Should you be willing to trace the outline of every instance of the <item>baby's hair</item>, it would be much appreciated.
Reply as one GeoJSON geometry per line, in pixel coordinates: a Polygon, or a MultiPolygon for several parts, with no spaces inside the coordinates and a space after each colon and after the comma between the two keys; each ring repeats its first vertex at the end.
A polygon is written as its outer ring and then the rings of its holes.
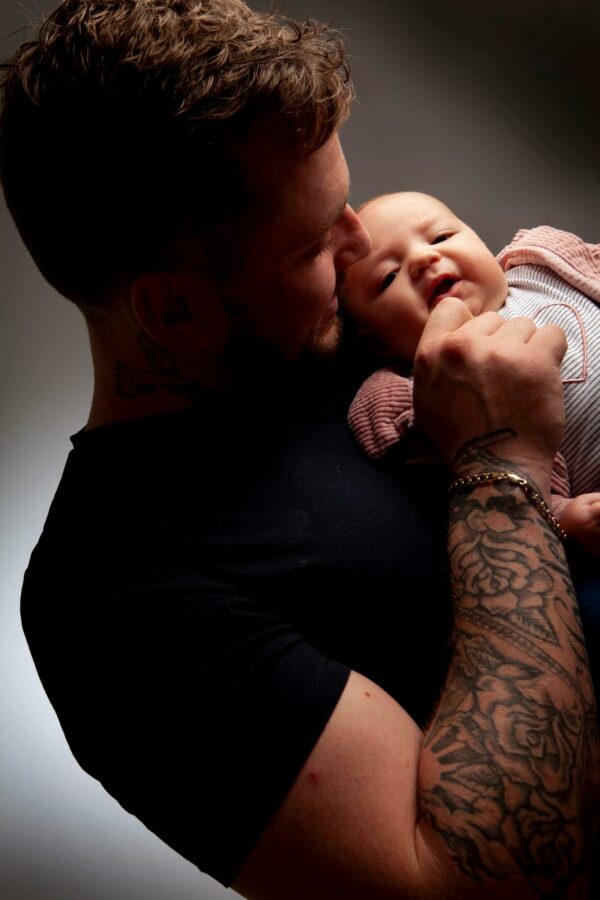
{"type": "Polygon", "coordinates": [[[374,196],[368,199],[359,205],[356,210],[357,214],[361,212],[370,205],[377,201],[384,199],[393,195],[390,193],[385,193],[374,196]]]}
{"type": "Polygon", "coordinates": [[[425,197],[429,197],[450,209],[450,207],[444,201],[439,198],[422,191],[405,189],[403,190],[388,192],[376,195],[366,200],[357,207],[356,212],[358,214],[362,212],[367,208],[376,202],[392,197],[398,194],[415,194],[425,197]]]}

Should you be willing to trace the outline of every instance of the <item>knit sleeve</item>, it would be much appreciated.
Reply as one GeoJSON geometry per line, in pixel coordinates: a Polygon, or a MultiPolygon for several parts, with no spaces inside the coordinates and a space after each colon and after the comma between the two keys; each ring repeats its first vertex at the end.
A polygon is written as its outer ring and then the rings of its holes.
{"type": "Polygon", "coordinates": [[[576,235],[548,226],[538,226],[531,229],[520,229],[509,244],[495,257],[504,271],[519,265],[530,264],[548,267],[575,288],[600,303],[600,245],[586,243],[576,235]]]}
{"type": "Polygon", "coordinates": [[[364,453],[374,459],[382,457],[394,444],[403,439],[408,429],[414,425],[413,394],[413,379],[402,376],[390,368],[384,368],[371,375],[361,386],[350,407],[348,421],[354,435],[364,453]]]}
{"type": "Polygon", "coordinates": [[[565,498],[571,498],[570,482],[566,462],[562,454],[558,452],[555,457],[551,478],[551,487],[552,493],[565,498]]]}

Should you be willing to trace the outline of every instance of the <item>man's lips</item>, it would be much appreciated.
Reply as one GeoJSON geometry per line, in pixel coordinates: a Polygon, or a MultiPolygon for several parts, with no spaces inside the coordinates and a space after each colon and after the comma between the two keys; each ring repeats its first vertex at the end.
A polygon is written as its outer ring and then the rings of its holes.
{"type": "Polygon", "coordinates": [[[432,283],[430,287],[428,304],[431,307],[447,297],[457,296],[458,289],[462,281],[451,276],[447,275],[443,275],[436,278],[432,283]]]}

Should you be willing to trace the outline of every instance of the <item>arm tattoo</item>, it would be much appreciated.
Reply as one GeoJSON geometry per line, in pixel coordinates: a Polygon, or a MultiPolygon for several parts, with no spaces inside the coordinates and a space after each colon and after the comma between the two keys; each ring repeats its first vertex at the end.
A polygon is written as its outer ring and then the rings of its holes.
{"type": "Polygon", "coordinates": [[[466,465],[473,462],[484,467],[489,466],[497,465],[499,461],[489,448],[506,440],[516,437],[516,433],[512,429],[504,428],[487,434],[471,440],[462,446],[456,454],[453,463],[454,467],[459,464],[466,465]]]}
{"type": "MultiPolygon", "coordinates": [[[[455,608],[454,653],[446,688],[425,739],[419,778],[420,814],[443,841],[462,873],[478,883],[511,878],[526,878],[534,895],[545,898],[570,896],[583,879],[593,831],[585,821],[595,815],[600,759],[595,703],[575,596],[560,541],[532,504],[503,482],[451,497],[449,544],[455,608]]],[[[482,467],[503,465],[488,448],[502,436],[486,438],[478,448],[465,448],[464,458],[478,458],[482,467]]]]}

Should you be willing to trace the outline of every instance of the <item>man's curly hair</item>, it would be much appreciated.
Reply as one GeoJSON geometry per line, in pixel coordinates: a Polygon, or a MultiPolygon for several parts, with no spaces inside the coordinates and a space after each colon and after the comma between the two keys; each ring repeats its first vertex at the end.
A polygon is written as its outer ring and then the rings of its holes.
{"type": "Polygon", "coordinates": [[[0,173],[7,202],[24,240],[44,276],[62,294],[82,306],[101,306],[115,281],[161,265],[184,222],[206,236],[249,201],[244,152],[250,135],[261,134],[292,161],[321,147],[347,117],[353,93],[341,41],[327,27],[310,21],[300,25],[272,13],[254,13],[240,0],[66,0],[42,22],[37,39],[23,44],[12,59],[4,63],[0,125],[0,173]]]}

